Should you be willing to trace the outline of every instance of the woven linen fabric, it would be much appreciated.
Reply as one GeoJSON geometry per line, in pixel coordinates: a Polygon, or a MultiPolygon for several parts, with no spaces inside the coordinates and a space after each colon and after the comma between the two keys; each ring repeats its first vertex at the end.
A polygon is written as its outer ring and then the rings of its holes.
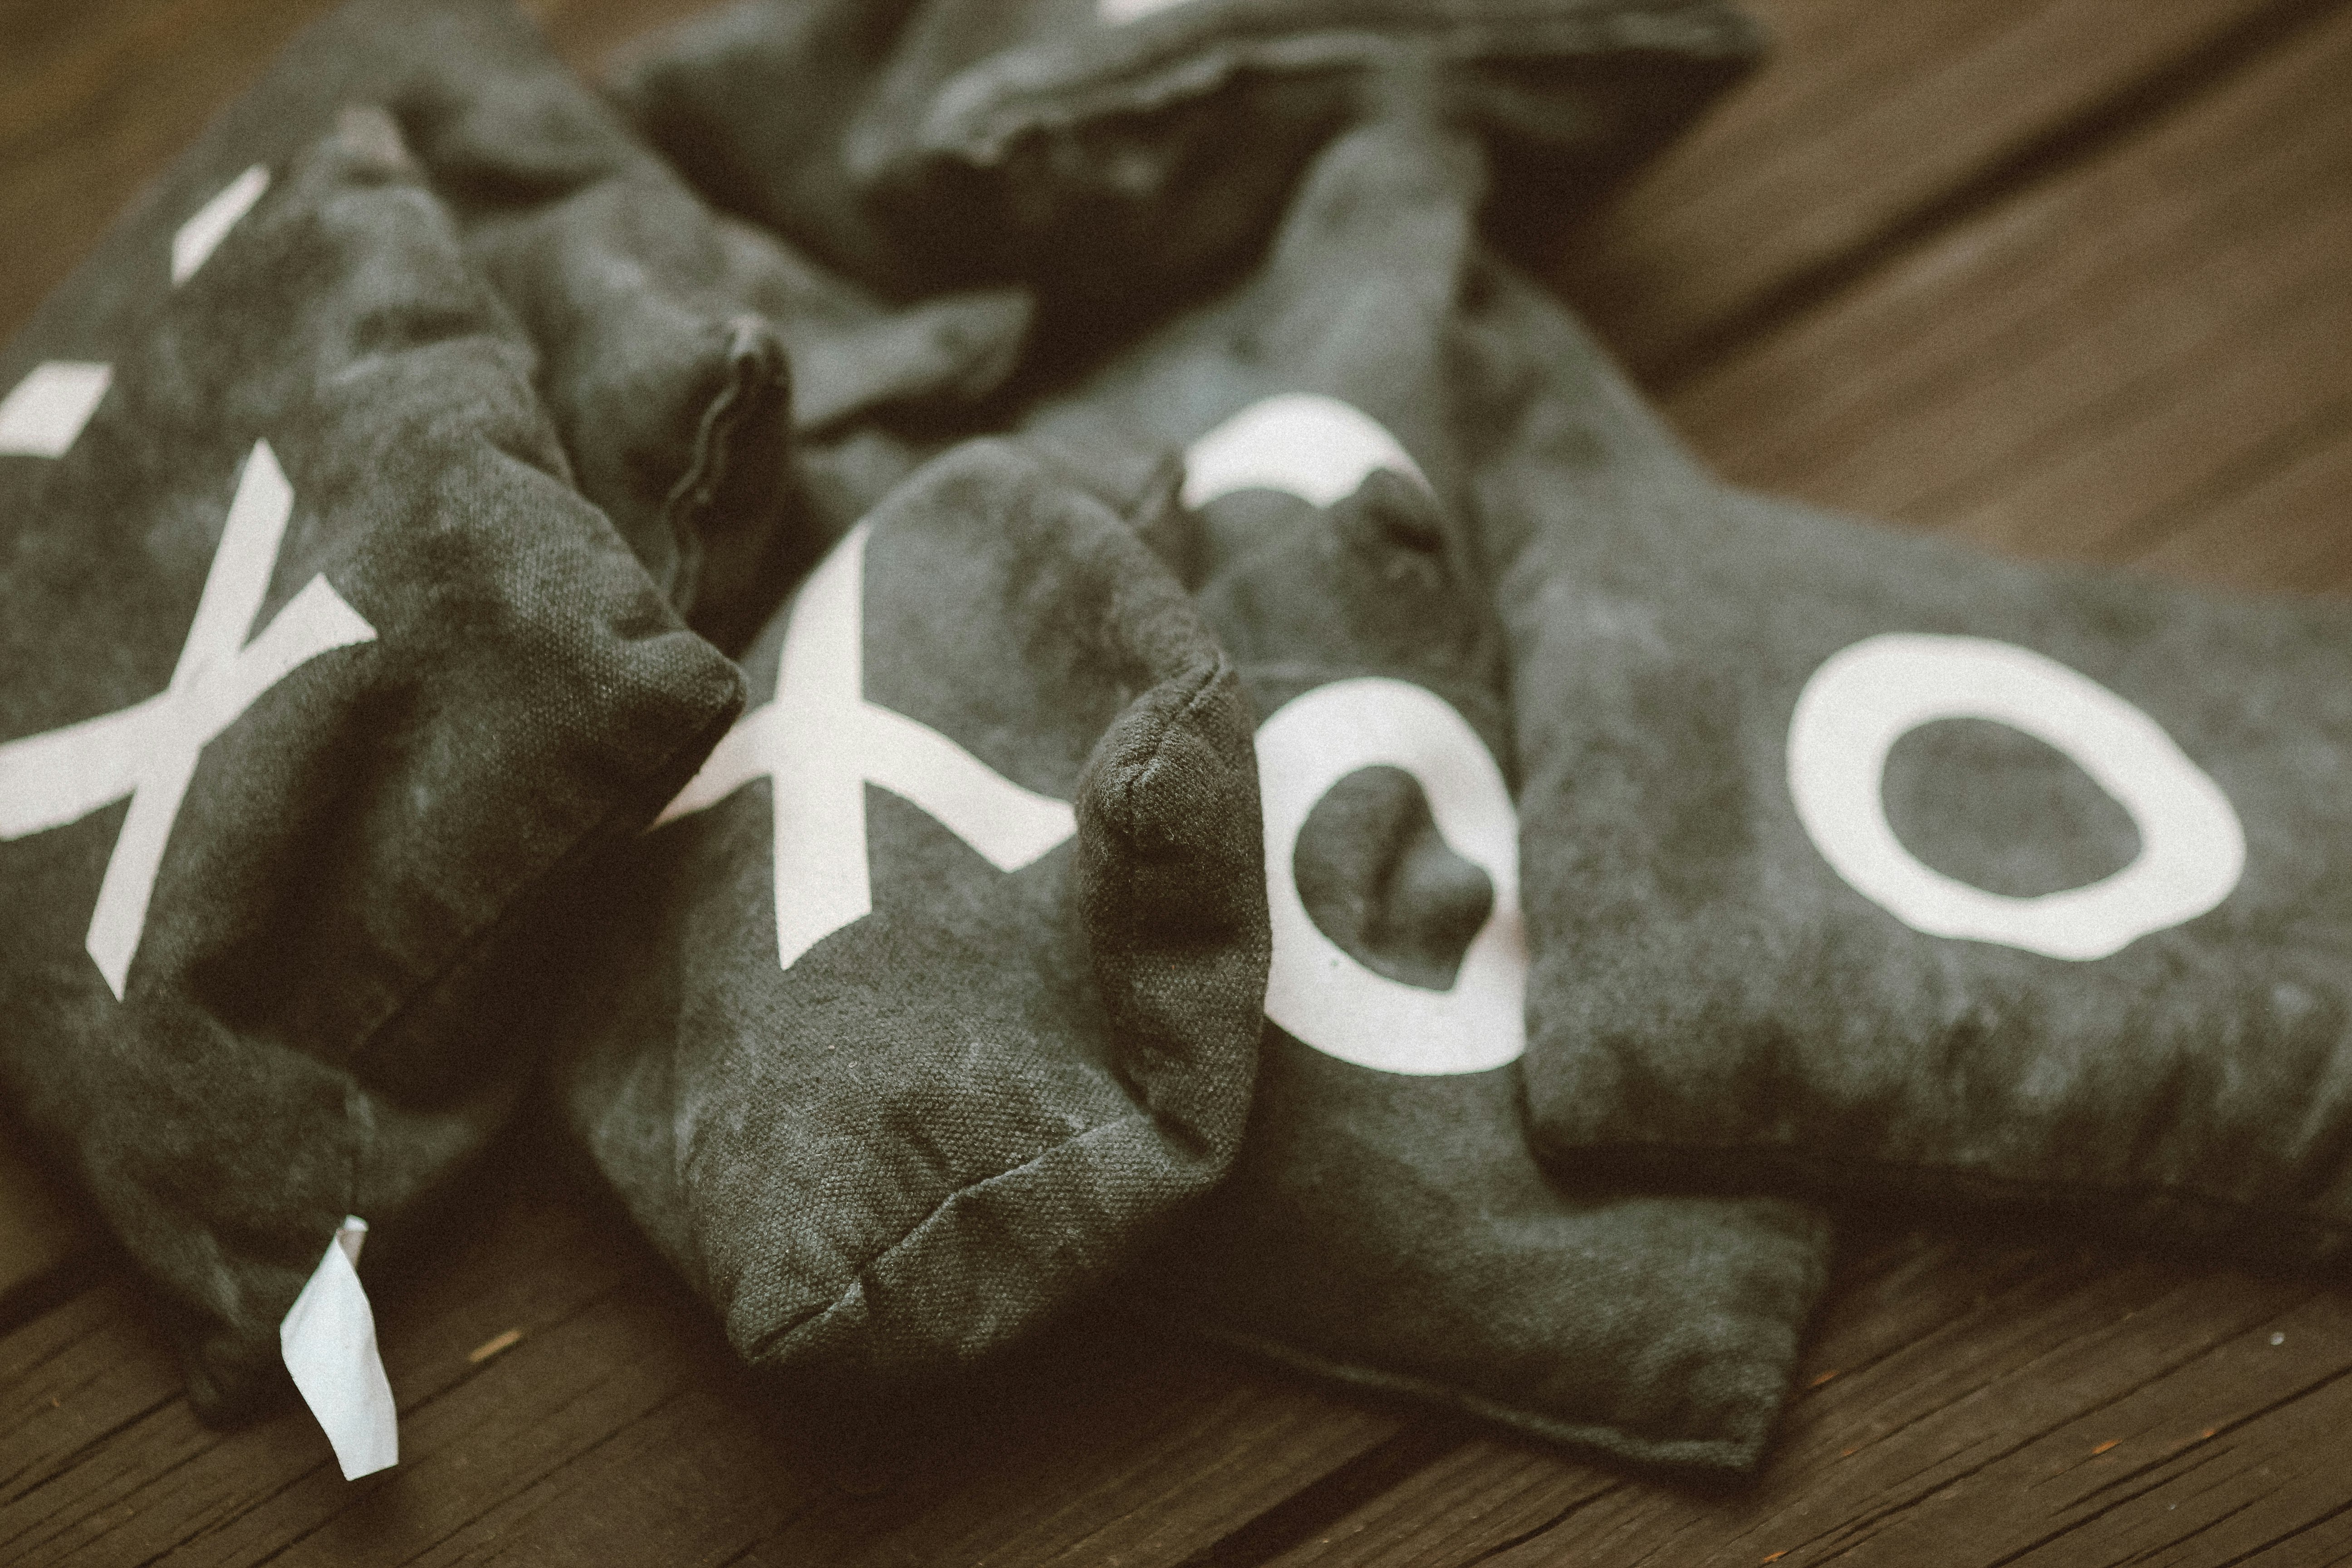
{"type": "MultiPolygon", "coordinates": [[[[783,345],[774,323],[712,286],[713,257],[725,241],[715,217],[584,84],[551,56],[537,28],[506,0],[352,0],[299,34],[259,83],[222,113],[166,182],[175,190],[223,192],[225,217],[262,192],[350,104],[374,104],[392,117],[429,185],[453,213],[468,253],[539,356],[531,373],[570,459],[572,482],[609,517],[661,586],[702,630],[747,633],[765,613],[745,605],[775,574],[768,566],[784,534],[791,479],[783,453],[789,397],[783,345]]],[[[125,287],[147,289],[154,260],[143,252],[120,260],[125,287]]],[[[103,247],[92,270],[111,265],[103,247]]],[[[148,237],[117,236],[131,248],[148,237]]]]}
{"type": "Polygon", "coordinates": [[[1253,261],[1315,151],[1383,100],[1401,69],[1419,77],[1450,121],[1479,126],[1514,169],[1521,201],[1556,205],[1578,198],[1655,144],[1746,66],[1759,43],[1752,24],[1719,0],[752,0],[687,23],[640,54],[617,86],[648,136],[706,193],[890,293],[1016,279],[1038,289],[1047,335],[1095,342],[1107,331],[1230,279],[1253,261]]]}
{"type": "Polygon", "coordinates": [[[755,706],[653,831],[611,860],[580,938],[557,1084],[570,1124],[638,1222],[714,1309],[744,1360],[799,1394],[882,1406],[945,1384],[1019,1340],[1119,1268],[1225,1170],[1242,1131],[1254,1075],[1268,945],[1249,707],[1183,591],[1118,519],[1014,449],[985,441],[956,448],[903,484],[835,547],[747,655],[755,706]]]}
{"type": "Polygon", "coordinates": [[[1470,491],[1454,357],[1478,306],[1480,148],[1425,119],[1366,124],[1331,144],[1309,172],[1264,272],[1233,297],[1179,321],[1030,419],[1023,438],[1118,505],[1184,574],[1265,716],[1257,737],[1276,944],[1260,1091],[1234,1178],[1150,1277],[1149,1296],[1180,1301],[1195,1326],[1336,1382],[1471,1411],[1522,1432],[1644,1463],[1737,1473],[1758,1462],[1786,1395],[1803,1328],[1825,1283],[1831,1239],[1819,1212],[1778,1199],[1637,1195],[1601,1184],[1563,1186],[1540,1170],[1525,1133],[1519,1062],[1528,1028],[1577,1004],[1578,955],[1542,928],[1519,935],[1520,844],[1530,845],[1526,897],[1538,901],[1534,816],[1521,832],[1511,693],[1517,689],[1460,497],[1470,491]]]}
{"type": "MultiPolygon", "coordinates": [[[[585,495],[604,508],[694,627],[730,650],[740,650],[837,527],[811,526],[804,502],[823,512],[838,445],[855,439],[865,468],[874,467],[894,418],[937,422],[989,394],[1014,366],[1032,313],[1026,292],[1006,287],[919,299],[893,309],[757,226],[712,213],[601,98],[550,56],[535,28],[505,0],[378,0],[355,7],[307,49],[331,51],[339,68],[397,37],[391,58],[343,89],[379,93],[401,117],[421,159],[465,227],[469,253],[511,307],[541,355],[537,376],[585,495]]],[[[920,453],[889,469],[911,470],[920,453]]]]}
{"type": "Polygon", "coordinates": [[[381,110],[352,108],[312,152],[271,162],[268,184],[222,207],[217,179],[256,155],[209,138],[163,181],[0,356],[0,1080],[19,1119],[80,1185],[159,1297],[200,1413],[226,1417],[283,1387],[278,1327],[347,1214],[395,1250],[506,1118],[531,1064],[515,1040],[532,1006],[530,976],[501,964],[541,897],[604,841],[634,833],[690,774],[741,704],[740,674],[679,622],[604,515],[576,492],[554,428],[530,386],[531,350],[465,257],[460,234],[381,110]]]}
{"type": "Polygon", "coordinates": [[[291,152],[323,132],[342,105],[373,102],[392,115],[432,188],[457,216],[467,252],[538,353],[532,374],[584,496],[604,510],[691,626],[731,650],[746,645],[824,534],[807,524],[794,430],[833,442],[891,415],[929,416],[982,396],[1013,366],[1030,317],[1026,295],[1003,289],[886,306],[764,231],[711,212],[604,100],[553,58],[539,30],[507,0],[352,0],[303,33],[189,155],[188,177],[249,200],[291,152]]]}
{"type": "Polygon", "coordinates": [[[2277,1258],[2339,1258],[2352,1220],[2351,821],[2341,783],[2352,746],[2352,615],[2331,602],[2221,596],[2139,575],[2019,563],[1715,486],[1683,455],[1581,330],[1532,287],[1502,282],[1465,363],[1487,382],[1478,483],[1512,637],[1538,984],[1559,999],[1539,1016],[1527,1071],[1535,1136],[1562,1170],[1785,1190],[1843,1200],[2022,1205],[2277,1258]]]}

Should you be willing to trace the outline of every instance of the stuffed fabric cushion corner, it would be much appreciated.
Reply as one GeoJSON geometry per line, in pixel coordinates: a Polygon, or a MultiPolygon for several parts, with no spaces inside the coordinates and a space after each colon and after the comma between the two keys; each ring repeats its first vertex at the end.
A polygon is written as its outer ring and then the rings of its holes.
{"type": "Polygon", "coordinates": [[[424,185],[385,115],[352,109],[320,144],[221,195],[206,173],[222,151],[207,140],[0,355],[12,402],[57,364],[102,364],[104,386],[69,410],[47,393],[43,445],[0,451],[0,1080],[47,1151],[76,1176],[162,1299],[201,1412],[234,1415],[280,1387],[278,1326],[348,1215],[363,1216],[394,1245],[502,1123],[530,1066],[513,1040],[534,992],[498,962],[545,889],[604,840],[633,831],[697,764],[741,703],[740,675],[677,621],[603,515],[580,497],[530,380],[530,351],[466,259],[457,224],[424,185]]]}
{"type": "Polygon", "coordinates": [[[1048,321],[1092,331],[1227,280],[1250,261],[1281,215],[1297,174],[1322,145],[1400,90],[1492,135],[1540,200],[1570,201],[1662,140],[1754,56],[1759,37],[1743,16],[1719,0],[1198,0],[1156,5],[1105,0],[832,0],[817,5],[752,0],[686,25],[632,64],[621,89],[649,135],[717,200],[767,222],[850,272],[897,293],[978,279],[1019,279],[1039,289],[1048,321]]]}
{"type": "Polygon", "coordinates": [[[1184,576],[1265,715],[1257,736],[1275,945],[1261,1087],[1234,1178],[1158,1263],[1147,1288],[1203,1331],[1340,1384],[1472,1412],[1517,1431],[1644,1463],[1736,1474],[1758,1463],[1785,1400],[1804,1327],[1826,1282],[1831,1237],[1821,1212],[1785,1200],[1629,1194],[1609,1184],[1560,1185],[1538,1165],[1520,1111],[1528,1028],[1578,1003],[1576,950],[1520,924],[1519,900],[1542,898],[1518,774],[1503,627],[1484,588],[1465,427],[1482,410],[1461,401],[1457,354],[1486,299],[1473,215],[1483,185],[1480,147],[1459,132],[1411,115],[1370,121],[1330,143],[1309,169],[1262,272],[1241,289],[1175,321],[1030,416],[1023,438],[1121,509],[1184,576]]]}
{"type": "Polygon", "coordinates": [[[982,442],[949,453],[898,489],[831,553],[749,655],[757,705],[653,831],[619,859],[582,962],[585,983],[560,1086],[572,1125],[642,1226],[723,1315],[731,1342],[749,1361],[803,1388],[867,1397],[932,1385],[1022,1337],[1125,1263],[1228,1164],[1246,1113],[1268,953],[1248,707],[1181,591],[1115,520],[1008,447],[982,442]]]}
{"type": "Polygon", "coordinates": [[[1536,1138],[1558,1168],[1580,1174],[1786,1190],[1837,1201],[2024,1205],[2278,1258],[2336,1259],[2352,1236],[2352,999],[2343,974],[2352,931],[2345,859],[2352,825],[2339,781],[2352,745],[2352,612],[2329,602],[2224,597],[2141,576],[2009,561],[1717,486],[1683,455],[1587,335],[1536,287],[1499,268],[1461,361],[1486,415],[1475,474],[1513,644],[1517,731],[1528,771],[1529,921],[1539,940],[1537,984],[1551,993],[1527,1063],[1536,1138]]]}

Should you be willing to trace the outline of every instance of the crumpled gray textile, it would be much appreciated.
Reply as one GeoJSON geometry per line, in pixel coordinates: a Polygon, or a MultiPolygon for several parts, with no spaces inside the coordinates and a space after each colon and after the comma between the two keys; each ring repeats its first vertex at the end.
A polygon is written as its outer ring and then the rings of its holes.
{"type": "Polygon", "coordinates": [[[1224,1171],[1239,1141],[1254,1078],[1268,948],[1249,706],[1183,591],[1116,517],[1016,449],[987,441],[957,447],[898,489],[835,548],[746,656],[755,705],[656,829],[607,859],[566,963],[557,1088],[569,1123],[640,1225],[719,1314],[744,1360],[799,1394],[865,1403],[919,1397],[1033,1332],[1132,1259],[1224,1171]]]}
{"type": "Polygon", "coordinates": [[[1465,365],[1487,385],[1475,472],[1511,638],[1538,980],[1561,1000],[1538,1021],[1526,1076],[1537,1142],[1561,1171],[1654,1182],[1785,1190],[1838,1201],[2016,1205],[2270,1259],[2336,1259],[2352,1236],[2352,820],[2342,783],[2352,751],[2352,616],[2330,601],[2222,596],[2136,574],[2011,561],[1717,486],[1685,455],[1583,331],[1530,282],[1500,277],[1465,365]]]}
{"type": "Polygon", "coordinates": [[[409,1244],[511,1110],[532,1063],[520,1038],[537,1005],[531,972],[510,962],[544,903],[604,846],[635,834],[694,770],[741,704],[740,672],[682,624],[604,514],[583,499],[531,380],[533,350],[467,258],[461,231],[383,110],[308,95],[302,48],[184,157],[0,357],[0,1087],[50,1157],[77,1180],[157,1295],[201,1414],[235,1415],[282,1387],[278,1326],[347,1214],[373,1226],[372,1262],[409,1244]]]}
{"type": "Polygon", "coordinates": [[[983,397],[1015,365],[1031,314],[1026,294],[1002,287],[887,307],[761,229],[713,213],[605,101],[552,57],[537,28],[507,0],[352,0],[297,39],[263,83],[229,110],[204,145],[219,181],[281,155],[345,103],[377,103],[394,116],[435,192],[457,216],[468,254],[539,353],[533,374],[584,495],[605,511],[692,626],[732,651],[746,644],[824,536],[810,526],[795,432],[830,441],[898,416],[932,418],[983,397]]]}
{"type": "Polygon", "coordinates": [[[1020,280],[1039,290],[1047,336],[1087,343],[1233,279],[1255,260],[1306,164],[1327,141],[1381,106],[1401,72],[1418,77],[1449,122],[1476,126],[1512,170],[1515,201],[1559,206],[1576,201],[1659,142],[1747,64],[1760,41],[1751,22],[1718,0],[751,0],[688,22],[639,52],[616,88],[652,141],[711,197],[776,229],[826,261],[897,296],[982,281],[1020,280]]]}
{"type": "Polygon", "coordinates": [[[1031,417],[1023,438],[1119,507],[1183,574],[1256,700],[1276,944],[1260,1094],[1234,1178],[1150,1274],[1147,1296],[1178,1300],[1194,1326],[1340,1384],[1402,1394],[1641,1463],[1738,1473],[1756,1464],[1784,1402],[1804,1326],[1825,1282],[1831,1237],[1819,1212],[1777,1199],[1635,1195],[1603,1184],[1561,1184],[1538,1168],[1521,1118],[1521,1048],[1582,1005],[1578,952],[1543,926],[1522,934],[1508,888],[1522,877],[1530,908],[1589,890],[1540,886],[1532,798],[1520,785],[1514,709],[1530,700],[1485,587],[1469,426],[1487,411],[1464,402],[1454,362],[1484,308],[1486,260],[1471,226],[1485,175],[1481,148],[1427,119],[1376,121],[1331,143],[1309,171],[1262,274],[1234,294],[1180,321],[1031,417]]]}

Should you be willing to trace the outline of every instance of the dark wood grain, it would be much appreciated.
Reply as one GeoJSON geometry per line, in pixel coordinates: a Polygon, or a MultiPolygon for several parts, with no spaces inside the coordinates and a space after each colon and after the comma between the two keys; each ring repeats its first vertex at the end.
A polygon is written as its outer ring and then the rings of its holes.
{"type": "Polygon", "coordinates": [[[2352,403],[2352,10],[2341,12],[2182,104],[2107,154],[1951,229],[1834,301],[1790,321],[1678,388],[1668,407],[1691,438],[1737,481],[1967,535],[2011,551],[2087,558],[2131,558],[2278,471],[2320,417],[2352,403]]]}
{"type": "Polygon", "coordinates": [[[1284,1566],[1549,1562],[1703,1564],[1855,1563],[1989,1565],[2108,1547],[2127,1526],[2153,1547],[2221,1530],[2223,1515],[2252,1514],[2281,1536],[2325,1521],[2352,1493],[2342,1479],[2305,1486],[2327,1428],[2352,1415],[2352,1298],[2307,1280],[2262,1278],[2059,1247],[1915,1237],[1848,1264],[1815,1346],[1777,1458],[1753,1491],[1719,1499],[1680,1493],[1528,1451],[1483,1444],[1463,1448],[1279,1560],[1284,1566]]]}
{"type": "Polygon", "coordinates": [[[487,1214],[427,1267],[375,1281],[380,1339],[402,1412],[403,1464],[357,1485],[341,1481],[318,1428],[297,1408],[230,1434],[201,1426],[180,1396],[178,1373],[131,1289],[119,1280],[88,1289],[0,1341],[0,1562],[348,1563],[592,1561],[597,1542],[642,1542],[647,1561],[730,1560],[756,1547],[765,1560],[792,1563],[1179,1561],[1397,1429],[1397,1419],[1251,1374],[1214,1353],[1126,1331],[1072,1333],[1040,1358],[1014,1401],[957,1414],[937,1431],[857,1438],[855,1464],[844,1463],[836,1418],[798,1409],[748,1380],[703,1310],[609,1210],[579,1197],[574,1179],[551,1160],[510,1192],[486,1184],[487,1214]],[[478,1363],[473,1353],[519,1331],[511,1344],[478,1363]]]}
{"type": "Polygon", "coordinates": [[[1885,255],[1972,208],[1995,205],[2033,181],[2061,177],[2085,148],[2130,132],[2146,115],[2246,52],[2261,52],[2328,6],[2327,0],[2178,0],[2131,7],[2103,0],[1916,0],[1895,6],[1854,0],[1764,0],[1751,7],[1778,36],[1776,61],[1566,242],[1559,280],[1571,299],[1612,328],[1612,337],[1638,374],[1672,379],[1703,366],[1745,334],[1839,292],[1885,255]]]}

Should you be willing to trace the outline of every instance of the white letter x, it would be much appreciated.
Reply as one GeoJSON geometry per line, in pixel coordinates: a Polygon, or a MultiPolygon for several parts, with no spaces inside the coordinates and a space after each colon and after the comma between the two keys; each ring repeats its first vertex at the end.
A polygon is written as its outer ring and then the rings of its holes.
{"type": "Polygon", "coordinates": [[[864,786],[869,781],[915,804],[1005,872],[1029,865],[1074,835],[1071,805],[1017,786],[929,727],[865,700],[863,694],[863,556],[870,525],[860,524],[808,579],[787,623],[775,697],[736,725],[659,819],[663,823],[709,807],[754,778],[770,778],[772,796],[774,896],[780,964],[788,969],[818,941],[872,911],[864,786]]]}
{"type": "Polygon", "coordinates": [[[166,690],[131,708],[0,746],[0,842],[64,826],[129,795],[132,803],[107,868],[85,944],[115,995],[121,999],[168,838],[204,748],[292,670],[333,648],[372,641],[377,635],[321,575],[314,577],[248,645],[243,639],[263,604],[292,506],[291,489],[267,442],[257,442],[245,467],[180,659],[166,690]]]}

